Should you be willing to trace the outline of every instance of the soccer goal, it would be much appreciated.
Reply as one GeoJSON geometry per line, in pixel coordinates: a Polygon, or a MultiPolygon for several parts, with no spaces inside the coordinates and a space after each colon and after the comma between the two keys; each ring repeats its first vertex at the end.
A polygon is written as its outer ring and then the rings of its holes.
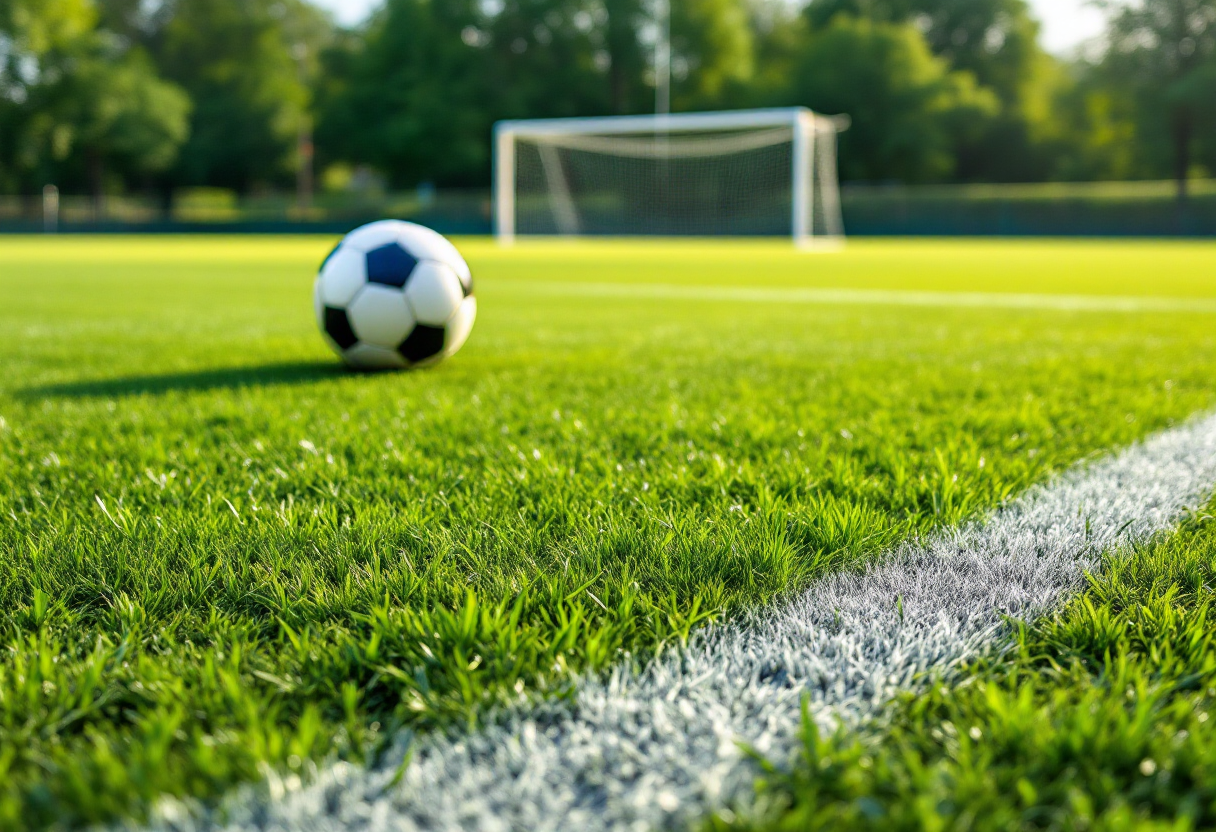
{"type": "Polygon", "coordinates": [[[824,117],[801,107],[729,112],[499,122],[495,127],[495,228],[498,241],[509,244],[519,236],[790,236],[799,245],[839,242],[844,236],[836,162],[837,133],[848,126],[847,117],[824,117]]]}

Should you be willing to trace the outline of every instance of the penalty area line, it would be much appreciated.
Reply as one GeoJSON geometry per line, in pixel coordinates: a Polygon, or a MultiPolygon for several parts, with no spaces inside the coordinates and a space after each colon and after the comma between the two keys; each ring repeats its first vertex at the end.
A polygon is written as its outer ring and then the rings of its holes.
{"type": "Polygon", "coordinates": [[[889,306],[935,308],[990,309],[1133,313],[1155,312],[1216,314],[1216,299],[1171,297],[928,291],[811,288],[793,289],[754,287],[721,287],[634,283],[565,283],[546,281],[513,281],[506,285],[532,293],[568,297],[610,298],[854,306],[889,306]]]}
{"type": "Polygon", "coordinates": [[[897,692],[921,689],[926,680],[991,647],[1008,635],[1006,620],[1038,617],[1083,586],[1085,572],[1098,566],[1104,552],[1167,531],[1208,499],[1216,482],[1216,414],[1161,432],[1106,459],[1082,464],[1024,495],[988,517],[899,547],[867,570],[829,576],[794,598],[735,622],[702,629],[684,649],[669,651],[638,671],[623,666],[604,678],[583,679],[572,701],[520,703],[479,732],[413,737],[405,733],[375,770],[342,763],[326,768],[312,785],[287,789],[280,780],[244,788],[225,801],[220,814],[193,814],[167,803],[153,826],[165,829],[300,830],[645,830],[688,827],[716,808],[748,805],[758,770],[741,743],[783,766],[797,761],[803,696],[821,726],[856,725],[879,714],[897,692]]]}

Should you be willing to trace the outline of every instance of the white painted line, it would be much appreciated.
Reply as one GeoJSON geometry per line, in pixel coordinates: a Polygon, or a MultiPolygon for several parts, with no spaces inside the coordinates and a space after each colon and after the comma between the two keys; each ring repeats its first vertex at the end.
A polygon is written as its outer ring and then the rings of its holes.
{"type": "MultiPolygon", "coordinates": [[[[1216,481],[1216,415],[1165,431],[1111,458],[1077,468],[1008,505],[989,519],[946,532],[925,543],[905,545],[865,572],[831,576],[795,599],[742,622],[706,629],[685,650],[666,653],[640,672],[622,668],[605,680],[584,680],[573,703],[523,704],[480,733],[401,740],[377,771],[342,764],[328,769],[311,787],[285,789],[281,780],[246,789],[225,804],[225,828],[240,830],[614,830],[685,829],[713,808],[749,799],[756,769],[737,744],[743,741],[779,763],[793,761],[799,746],[800,702],[809,693],[815,717],[826,726],[873,717],[898,691],[918,688],[927,674],[943,671],[1004,635],[1003,616],[1036,617],[1082,585],[1084,575],[1111,545],[1140,540],[1173,527],[1188,508],[1203,505],[1216,481]],[[393,774],[408,748],[415,756],[398,783],[393,774]]],[[[193,821],[179,817],[161,828],[213,829],[219,815],[193,821]]]]}
{"type": "Polygon", "coordinates": [[[791,289],[756,287],[717,287],[638,283],[594,283],[543,281],[502,281],[497,287],[520,289],[530,293],[570,297],[742,302],[747,303],[995,309],[1133,313],[1156,312],[1216,314],[1216,298],[1034,294],[854,289],[791,289]]]}

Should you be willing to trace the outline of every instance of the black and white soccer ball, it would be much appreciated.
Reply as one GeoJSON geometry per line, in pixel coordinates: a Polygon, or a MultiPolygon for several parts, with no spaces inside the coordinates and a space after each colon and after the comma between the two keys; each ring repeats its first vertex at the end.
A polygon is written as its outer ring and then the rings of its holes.
{"type": "Polygon", "coordinates": [[[455,354],[465,342],[475,322],[477,309],[470,268],[452,243],[432,229],[403,221],[387,220],[364,225],[348,234],[323,263],[315,285],[314,298],[318,323],[327,342],[348,365],[361,369],[390,369],[429,366],[455,354]]]}

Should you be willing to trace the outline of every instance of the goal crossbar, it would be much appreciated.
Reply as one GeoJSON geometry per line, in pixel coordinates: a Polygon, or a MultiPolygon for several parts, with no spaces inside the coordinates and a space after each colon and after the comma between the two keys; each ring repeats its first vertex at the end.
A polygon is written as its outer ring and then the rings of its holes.
{"type": "Polygon", "coordinates": [[[509,132],[519,136],[544,136],[558,134],[594,134],[598,135],[655,132],[678,132],[702,130],[727,130],[787,126],[792,126],[800,120],[809,117],[827,119],[835,123],[842,121],[839,117],[829,117],[818,115],[806,108],[794,107],[734,111],[630,116],[619,116],[500,121],[495,126],[495,133],[509,132]]]}
{"type": "MultiPolygon", "coordinates": [[[[679,135],[785,128],[790,131],[790,232],[796,244],[808,244],[814,236],[840,237],[844,231],[839,225],[839,197],[835,183],[835,135],[849,126],[847,116],[823,116],[803,107],[719,112],[500,121],[494,127],[494,224],[497,240],[509,245],[517,236],[517,147],[522,140],[538,144],[539,162],[549,182],[549,199],[558,234],[577,234],[581,231],[566,175],[554,149],[608,150],[611,142],[620,142],[614,153],[659,159],[681,147],[679,135]],[[825,234],[813,235],[816,176],[825,184],[821,198],[822,209],[835,215],[825,225],[825,234]],[[623,139],[630,136],[649,137],[650,147],[623,139]],[[821,169],[830,163],[830,173],[821,169]]],[[[738,147],[761,147],[771,139],[760,135],[752,143],[742,142],[738,147]]],[[[713,154],[714,142],[698,138],[705,154],[713,154]]]]}

